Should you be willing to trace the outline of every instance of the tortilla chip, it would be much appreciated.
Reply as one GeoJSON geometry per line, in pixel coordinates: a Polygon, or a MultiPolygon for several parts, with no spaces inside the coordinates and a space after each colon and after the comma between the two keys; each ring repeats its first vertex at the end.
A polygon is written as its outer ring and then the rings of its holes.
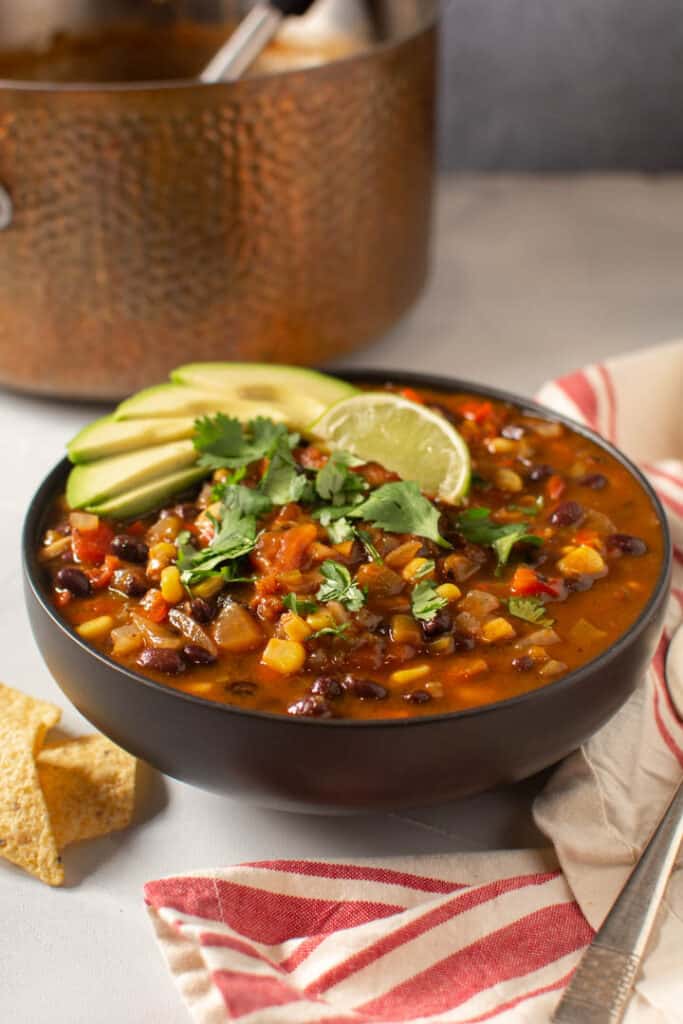
{"type": "Polygon", "coordinates": [[[0,684],[0,855],[51,885],[63,884],[64,873],[51,825],[47,807],[40,784],[34,756],[39,750],[46,732],[59,721],[61,711],[56,707],[0,684]]]}
{"type": "Polygon", "coordinates": [[[101,735],[95,734],[75,739],[48,743],[38,755],[37,763],[40,782],[49,811],[52,828],[59,849],[74,842],[104,835],[129,826],[133,813],[136,766],[136,759],[101,735]]]}

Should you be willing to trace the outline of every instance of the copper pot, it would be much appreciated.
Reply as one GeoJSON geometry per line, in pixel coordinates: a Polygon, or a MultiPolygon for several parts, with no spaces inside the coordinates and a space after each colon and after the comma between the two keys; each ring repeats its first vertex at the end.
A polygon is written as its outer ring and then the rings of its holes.
{"type": "MultiPolygon", "coordinates": [[[[53,395],[111,399],[165,377],[171,367],[189,360],[233,359],[318,364],[369,341],[390,326],[414,300],[425,282],[432,188],[436,4],[422,0],[387,0],[365,4],[374,38],[354,54],[306,68],[250,77],[235,83],[202,86],[192,79],[91,84],[0,80],[0,383],[16,389],[53,395]]],[[[0,17],[0,52],[32,42],[37,26],[73,30],[146,16],[168,19],[154,31],[166,32],[179,7],[152,0],[44,0],[28,14],[22,0],[4,0],[0,17]]],[[[234,3],[187,0],[181,10],[184,20],[202,15],[204,28],[238,13],[234,3]]]]}

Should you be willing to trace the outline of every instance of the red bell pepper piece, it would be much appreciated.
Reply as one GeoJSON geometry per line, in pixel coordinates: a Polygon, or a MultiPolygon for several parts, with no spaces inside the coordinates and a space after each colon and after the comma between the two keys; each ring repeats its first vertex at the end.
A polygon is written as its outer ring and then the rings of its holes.
{"type": "Polygon", "coordinates": [[[527,566],[518,566],[515,570],[511,583],[511,594],[518,596],[537,596],[544,594],[554,597],[559,597],[563,584],[561,580],[544,580],[532,569],[527,566]]]}
{"type": "Polygon", "coordinates": [[[108,552],[110,544],[114,536],[114,531],[107,523],[101,522],[94,530],[83,531],[76,528],[72,530],[72,548],[74,557],[79,563],[101,564],[108,552]]]}

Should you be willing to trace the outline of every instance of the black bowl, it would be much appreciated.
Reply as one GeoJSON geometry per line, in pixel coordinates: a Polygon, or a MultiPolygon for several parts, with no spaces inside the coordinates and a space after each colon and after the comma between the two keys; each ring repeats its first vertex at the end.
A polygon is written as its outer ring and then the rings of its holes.
{"type": "Polygon", "coordinates": [[[41,484],[28,510],[23,535],[25,590],[31,624],[40,650],[57,683],[85,717],[118,744],[169,775],[204,788],[281,809],[329,812],[405,808],[450,800],[527,777],[564,757],[604,724],[633,692],[656,648],[662,628],[671,570],[671,544],[664,510],[647,480],[622,453],[587,429],[532,402],[496,390],[456,380],[414,374],[357,371],[343,376],[365,382],[393,381],[447,391],[466,391],[511,402],[545,418],[559,421],[601,446],[630,471],[648,496],[659,519],[664,539],[664,556],[660,575],[650,600],[634,624],[603,654],[552,684],[505,701],[454,713],[388,721],[316,720],[287,717],[213,703],[160,684],[122,666],[88,646],[52,608],[45,592],[44,576],[36,557],[45,516],[52,499],[62,490],[70,465],[64,459],[41,484]]]}

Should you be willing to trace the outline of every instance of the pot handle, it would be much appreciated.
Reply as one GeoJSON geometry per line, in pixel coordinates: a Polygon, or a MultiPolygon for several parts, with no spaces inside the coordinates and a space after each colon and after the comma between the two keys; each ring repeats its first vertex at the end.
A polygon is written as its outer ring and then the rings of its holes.
{"type": "Polygon", "coordinates": [[[10,226],[13,216],[13,204],[9,193],[5,187],[0,184],[0,231],[4,230],[10,226]]]}

